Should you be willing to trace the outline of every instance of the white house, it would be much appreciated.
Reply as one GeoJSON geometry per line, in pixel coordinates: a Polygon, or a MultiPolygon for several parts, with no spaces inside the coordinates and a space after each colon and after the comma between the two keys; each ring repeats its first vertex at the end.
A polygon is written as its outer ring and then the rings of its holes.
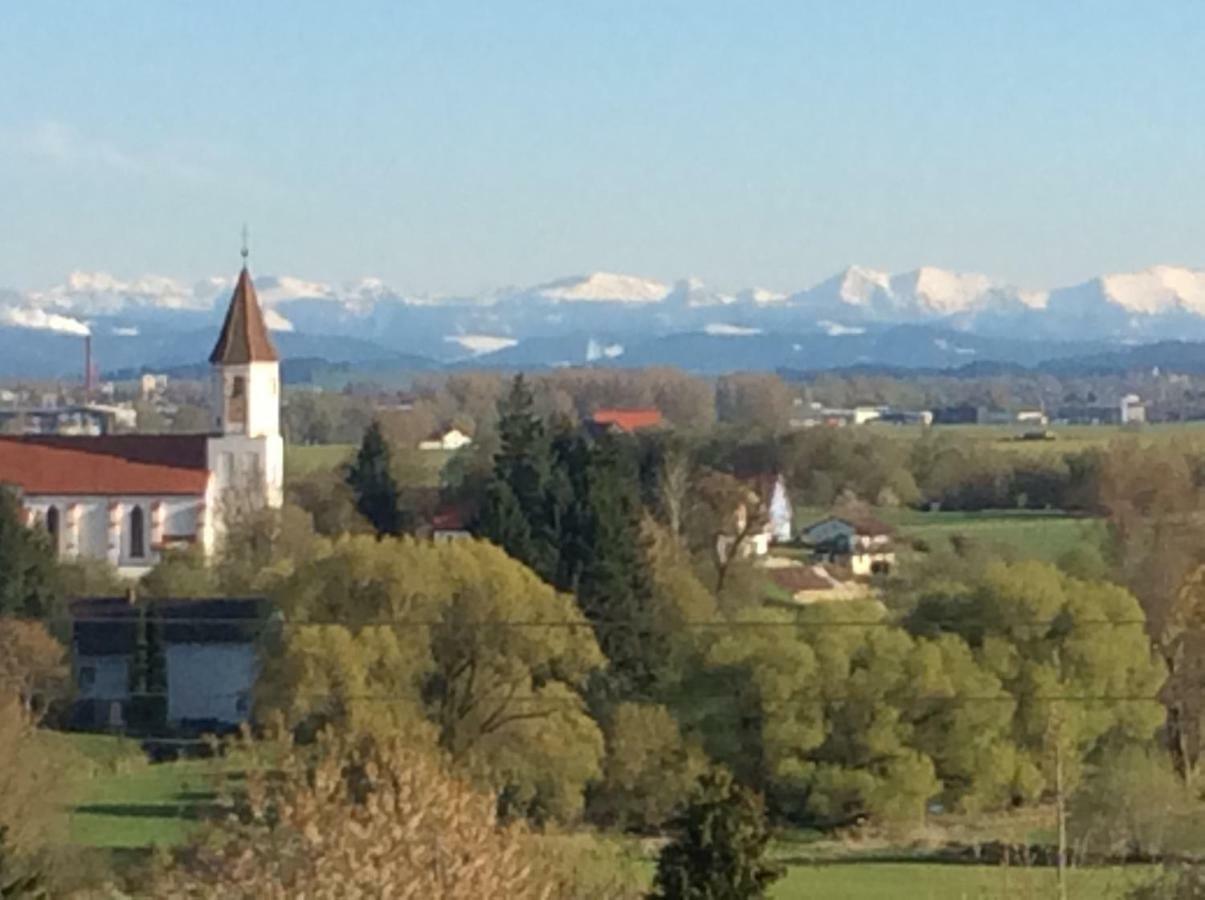
{"type": "Polygon", "coordinates": [[[829,516],[810,525],[802,531],[803,540],[812,547],[817,558],[848,566],[854,575],[865,576],[889,573],[895,564],[893,533],[891,527],[873,518],[859,517],[829,516]]]}
{"type": "Polygon", "coordinates": [[[61,556],[106,559],[125,576],[139,576],[152,568],[165,548],[198,544],[208,556],[214,552],[228,516],[236,507],[252,504],[281,505],[283,498],[283,442],[279,428],[280,390],[279,357],[269,335],[249,271],[243,263],[217,343],[209,357],[213,372],[213,431],[191,435],[119,435],[73,436],[46,434],[0,437],[0,484],[17,492],[28,524],[46,529],[61,556]]]}
{"type": "Polygon", "coordinates": [[[426,440],[420,442],[418,446],[419,450],[440,450],[455,451],[471,444],[473,438],[456,428],[451,428],[445,431],[436,433],[426,440]]]}
{"type": "Polygon", "coordinates": [[[135,696],[152,698],[161,721],[154,723],[176,727],[233,728],[248,720],[251,710],[251,695],[258,669],[255,642],[265,622],[266,605],[258,599],[162,599],[137,605],[127,597],[78,599],[71,607],[73,664],[76,687],[74,722],[83,727],[125,728],[130,722],[135,696]],[[148,683],[150,665],[160,667],[163,684],[148,683]]]}

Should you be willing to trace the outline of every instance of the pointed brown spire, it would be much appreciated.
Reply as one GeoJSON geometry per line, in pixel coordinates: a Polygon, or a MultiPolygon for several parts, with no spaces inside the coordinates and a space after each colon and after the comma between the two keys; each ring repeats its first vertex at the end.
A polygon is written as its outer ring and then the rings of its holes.
{"type": "Polygon", "coordinates": [[[280,359],[268,331],[252,280],[245,265],[239,275],[219,338],[209,358],[212,364],[240,365],[255,362],[275,362],[280,359]]]}

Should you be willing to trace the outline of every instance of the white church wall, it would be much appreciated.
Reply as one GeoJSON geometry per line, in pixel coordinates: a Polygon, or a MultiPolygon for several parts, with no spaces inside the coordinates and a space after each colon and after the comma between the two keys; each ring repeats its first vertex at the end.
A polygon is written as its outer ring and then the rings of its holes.
{"type": "Polygon", "coordinates": [[[108,553],[108,519],[107,498],[91,498],[78,502],[76,513],[77,517],[75,549],[74,555],[85,558],[104,559],[108,553]]]}
{"type": "Polygon", "coordinates": [[[124,576],[135,577],[142,575],[158,562],[160,553],[156,545],[166,535],[196,538],[202,497],[182,495],[144,495],[115,497],[99,495],[25,495],[24,506],[33,513],[40,527],[45,527],[49,510],[53,507],[59,512],[59,554],[65,558],[87,558],[107,560],[124,576]],[[141,508],[143,516],[143,554],[132,553],[130,513],[134,507],[141,508]],[[156,528],[157,515],[162,528],[156,528]]]}

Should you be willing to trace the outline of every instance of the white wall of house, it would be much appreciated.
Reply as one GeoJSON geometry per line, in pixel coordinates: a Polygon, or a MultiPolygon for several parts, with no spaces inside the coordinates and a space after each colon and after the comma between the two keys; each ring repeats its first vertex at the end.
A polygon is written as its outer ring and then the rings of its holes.
{"type": "Polygon", "coordinates": [[[439,436],[419,442],[419,449],[426,450],[444,450],[455,451],[471,444],[472,438],[458,429],[453,428],[439,436]]]}
{"type": "Polygon", "coordinates": [[[716,552],[719,559],[726,562],[735,550],[738,558],[747,559],[767,556],[770,550],[771,542],[771,535],[767,530],[748,534],[740,538],[737,546],[738,536],[729,534],[721,534],[716,537],[716,552]]]}
{"type": "Polygon", "coordinates": [[[58,524],[57,550],[61,558],[91,558],[109,561],[123,575],[134,577],[145,573],[159,561],[161,546],[165,538],[197,538],[204,497],[183,495],[135,495],[114,497],[102,495],[26,495],[22,501],[32,524],[46,528],[52,508],[57,512],[58,524]],[[134,509],[141,510],[143,538],[141,556],[133,543],[133,525],[132,514],[134,509]]]}
{"type": "Polygon", "coordinates": [[[257,671],[254,645],[247,643],[208,643],[204,644],[167,644],[165,651],[168,697],[167,718],[173,724],[188,720],[213,720],[232,725],[240,724],[248,719],[250,711],[250,697],[257,671]]]}
{"type": "Polygon", "coordinates": [[[850,571],[856,576],[867,577],[873,575],[887,572],[894,568],[896,555],[892,552],[855,552],[849,556],[850,571]]]}

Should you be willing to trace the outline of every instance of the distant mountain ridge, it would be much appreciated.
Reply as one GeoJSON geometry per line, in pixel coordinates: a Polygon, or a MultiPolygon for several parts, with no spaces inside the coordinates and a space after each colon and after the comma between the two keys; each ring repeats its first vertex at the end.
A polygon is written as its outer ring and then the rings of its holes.
{"type": "MultiPolygon", "coordinates": [[[[955,367],[977,360],[1033,365],[1049,360],[1122,353],[1127,347],[1163,341],[1205,340],[1205,271],[1169,266],[1101,276],[1076,285],[1041,291],[1013,286],[983,275],[927,266],[897,274],[854,265],[811,287],[787,294],[753,286],[731,292],[714,289],[694,278],[668,282],[626,274],[600,272],[464,297],[402,294],[374,277],[339,286],[288,275],[260,275],[255,282],[269,322],[286,355],[355,366],[676,365],[699,371],[725,371],[738,368],[818,368],[864,364],[955,367]]],[[[191,285],[162,275],[123,281],[106,273],[76,273],[44,291],[0,290],[0,375],[60,376],[79,371],[72,351],[80,336],[91,331],[98,360],[106,370],[186,365],[204,358],[233,279],[209,278],[191,285]]]]}

